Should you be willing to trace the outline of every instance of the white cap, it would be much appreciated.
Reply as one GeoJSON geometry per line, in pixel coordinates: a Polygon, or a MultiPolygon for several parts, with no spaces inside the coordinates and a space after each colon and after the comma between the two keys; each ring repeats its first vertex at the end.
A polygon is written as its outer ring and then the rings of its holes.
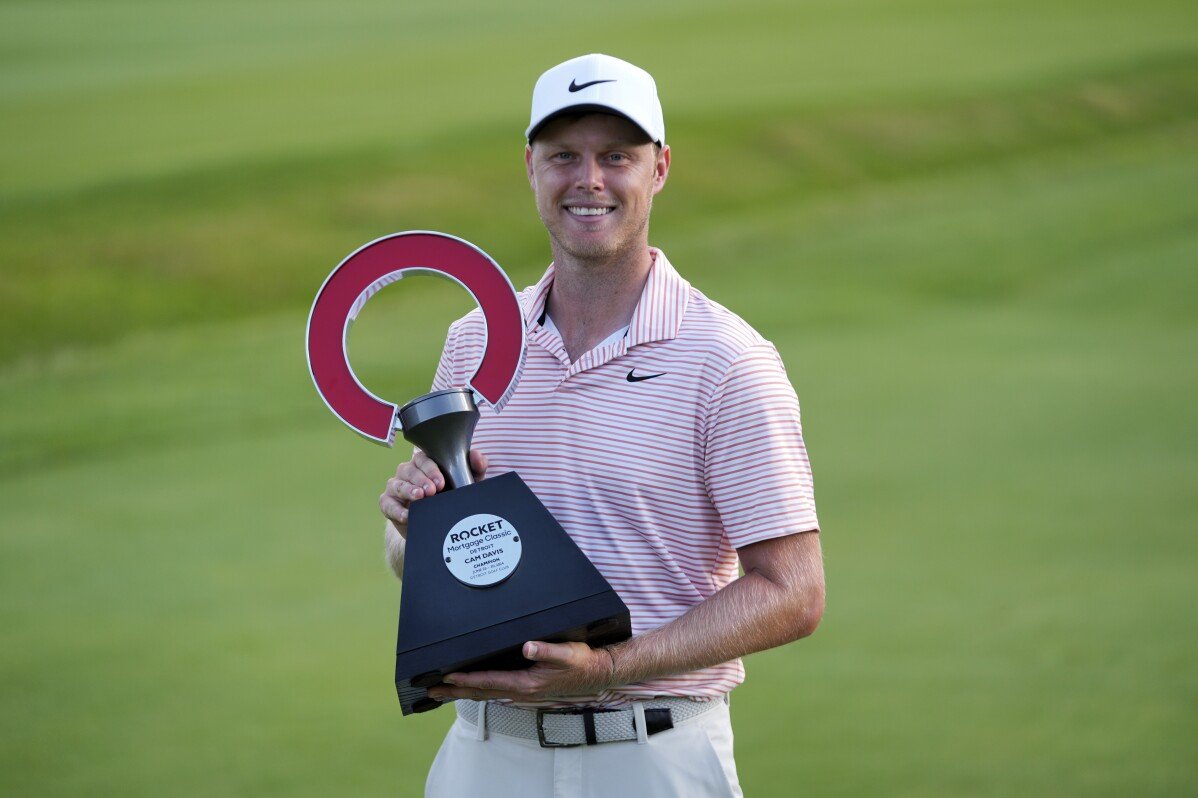
{"type": "Polygon", "coordinates": [[[604,54],[591,54],[569,60],[548,70],[538,80],[533,91],[531,120],[525,136],[530,141],[549,120],[564,112],[593,110],[600,112],[611,112],[625,117],[642,129],[654,142],[665,146],[665,129],[663,115],[654,80],[645,70],[622,60],[604,54]]]}

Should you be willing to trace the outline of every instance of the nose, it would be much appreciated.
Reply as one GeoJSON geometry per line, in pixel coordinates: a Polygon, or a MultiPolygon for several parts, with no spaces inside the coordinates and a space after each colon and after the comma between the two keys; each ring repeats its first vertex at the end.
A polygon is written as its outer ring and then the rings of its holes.
{"type": "Polygon", "coordinates": [[[579,163],[579,169],[577,187],[582,190],[589,191],[601,191],[603,187],[603,173],[598,158],[580,158],[579,163]]]}

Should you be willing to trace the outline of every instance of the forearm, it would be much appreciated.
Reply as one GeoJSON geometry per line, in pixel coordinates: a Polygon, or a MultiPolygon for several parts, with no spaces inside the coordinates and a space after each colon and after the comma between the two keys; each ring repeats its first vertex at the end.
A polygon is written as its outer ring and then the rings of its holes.
{"type": "Polygon", "coordinates": [[[601,650],[579,643],[526,642],[522,654],[535,665],[523,670],[447,674],[443,684],[430,689],[429,695],[441,701],[451,698],[533,700],[559,696],[590,695],[608,688],[708,667],[737,657],[790,642],[813,632],[823,614],[824,584],[818,532],[791,535],[748,545],[737,550],[747,574],[663,627],[601,650]]]}
{"type": "Polygon", "coordinates": [[[822,565],[809,562],[789,572],[769,574],[753,569],[670,623],[624,642],[607,647],[614,661],[613,684],[629,684],[662,676],[697,670],[794,641],[813,633],[823,615],[824,587],[822,565]]]}
{"type": "Polygon", "coordinates": [[[392,521],[388,520],[385,524],[385,551],[387,563],[398,579],[402,580],[406,545],[406,541],[399,533],[392,521]]]}

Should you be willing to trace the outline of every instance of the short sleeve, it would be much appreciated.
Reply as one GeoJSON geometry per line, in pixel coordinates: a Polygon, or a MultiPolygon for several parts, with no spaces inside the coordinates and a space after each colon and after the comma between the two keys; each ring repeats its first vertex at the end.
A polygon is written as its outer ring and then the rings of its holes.
{"type": "Polygon", "coordinates": [[[802,432],[798,400],[774,345],[765,342],[748,347],[728,368],[713,394],[707,410],[704,443],[704,477],[707,491],[721,519],[726,536],[734,548],[790,534],[818,529],[810,464],[802,432]]]}

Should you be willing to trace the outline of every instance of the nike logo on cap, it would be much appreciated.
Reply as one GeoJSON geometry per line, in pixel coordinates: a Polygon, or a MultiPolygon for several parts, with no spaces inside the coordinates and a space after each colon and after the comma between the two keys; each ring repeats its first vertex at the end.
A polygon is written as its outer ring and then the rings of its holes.
{"type": "Polygon", "coordinates": [[[640,376],[634,376],[635,368],[632,368],[629,372],[626,378],[628,382],[638,382],[651,379],[662,376],[666,373],[662,373],[640,376]]]}
{"type": "Polygon", "coordinates": [[[597,84],[609,82],[615,82],[615,79],[596,80],[587,82],[582,84],[577,84],[573,78],[568,89],[569,92],[573,93],[597,84]]]}

